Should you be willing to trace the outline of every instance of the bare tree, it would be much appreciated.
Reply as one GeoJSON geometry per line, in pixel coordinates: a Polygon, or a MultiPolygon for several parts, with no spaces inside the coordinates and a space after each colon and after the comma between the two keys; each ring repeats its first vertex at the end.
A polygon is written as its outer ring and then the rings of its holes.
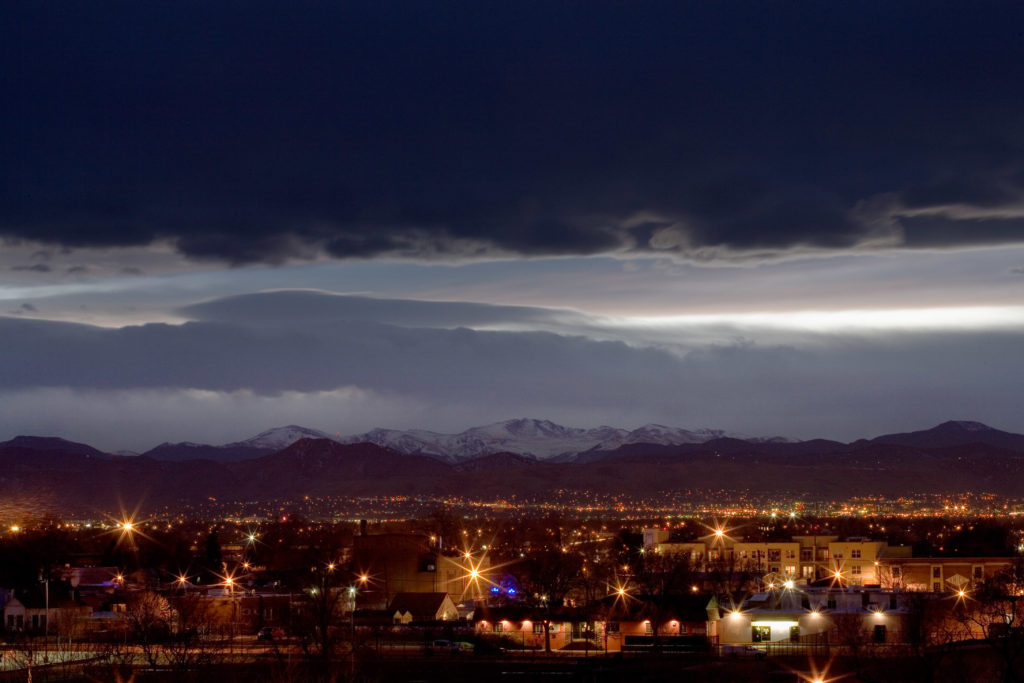
{"type": "Polygon", "coordinates": [[[1005,683],[1013,683],[1024,680],[1024,558],[1018,558],[1010,566],[978,585],[973,593],[965,597],[957,614],[962,626],[975,637],[983,639],[997,656],[1000,666],[999,677],[1005,683]]]}
{"type": "Polygon", "coordinates": [[[130,640],[139,646],[151,667],[157,667],[160,662],[160,645],[166,642],[170,635],[172,615],[171,607],[166,598],[154,592],[146,591],[129,596],[126,613],[130,640]]]}
{"type": "MultiPolygon", "coordinates": [[[[335,665],[340,646],[344,641],[345,609],[347,605],[353,605],[347,588],[339,585],[334,572],[320,572],[319,580],[302,592],[302,601],[293,619],[292,630],[298,637],[301,646],[312,666],[311,680],[324,681],[336,681],[339,675],[335,665]]],[[[351,638],[350,650],[354,651],[354,638],[351,638]]]]}
{"type": "Polygon", "coordinates": [[[543,616],[541,622],[545,637],[545,651],[550,653],[550,626],[553,613],[564,606],[567,597],[578,584],[582,576],[583,560],[578,554],[561,550],[547,550],[534,555],[530,560],[519,565],[518,579],[526,602],[540,608],[543,616]]]}
{"type": "Polygon", "coordinates": [[[667,617],[667,611],[670,607],[670,596],[689,593],[697,575],[689,557],[681,554],[665,554],[654,552],[646,552],[641,558],[633,575],[638,598],[646,602],[645,611],[650,617],[655,648],[659,646],[660,630],[667,617]]]}

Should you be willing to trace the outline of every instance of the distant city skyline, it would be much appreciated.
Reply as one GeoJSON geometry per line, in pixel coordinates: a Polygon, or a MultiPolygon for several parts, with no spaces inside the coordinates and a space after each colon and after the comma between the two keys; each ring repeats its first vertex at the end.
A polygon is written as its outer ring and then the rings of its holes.
{"type": "Polygon", "coordinates": [[[350,435],[378,427],[452,432],[519,416],[577,427],[662,425],[770,436],[847,440],[965,419],[1024,433],[1024,141],[1021,132],[1024,6],[995,2],[980,7],[764,5],[744,2],[641,7],[604,2],[548,6],[283,6],[256,2],[240,17],[232,6],[89,6],[64,14],[33,4],[0,9],[8,106],[0,122],[0,441],[20,434],[53,435],[110,448],[147,449],[163,441],[232,442],[287,423],[350,435]]]}

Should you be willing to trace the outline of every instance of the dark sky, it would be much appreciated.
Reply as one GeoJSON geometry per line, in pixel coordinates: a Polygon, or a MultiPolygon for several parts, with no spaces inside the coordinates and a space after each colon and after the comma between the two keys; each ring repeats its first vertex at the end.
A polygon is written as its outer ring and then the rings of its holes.
{"type": "Polygon", "coordinates": [[[184,254],[239,263],[270,261],[321,250],[335,257],[595,254],[624,250],[677,252],[698,259],[815,248],[848,249],[880,242],[909,248],[1019,242],[1024,236],[1021,201],[1024,184],[1024,6],[1017,2],[695,3],[488,3],[441,3],[7,3],[3,11],[3,87],[0,234],[66,245],[139,245],[170,238],[184,254]]]}
{"type": "Polygon", "coordinates": [[[38,430],[94,438],[122,428],[133,448],[150,439],[239,439],[281,417],[333,431],[377,426],[458,428],[519,415],[630,426],[655,419],[681,426],[850,438],[969,417],[1024,431],[1008,406],[1024,398],[1002,380],[1024,375],[1016,344],[1024,330],[1024,8],[1020,2],[475,2],[426,3],[174,2],[3,3],[0,16],[0,325],[12,351],[0,358],[0,436],[38,430]],[[371,297],[330,301],[328,322],[309,293],[284,305],[268,292],[285,288],[371,297]],[[128,427],[89,391],[138,409],[128,427]],[[64,418],[42,419],[28,407],[55,402],[67,408],[64,418]],[[717,400],[674,399],[686,387],[717,400]],[[898,389],[901,408],[872,400],[898,389]],[[466,343],[464,367],[448,351],[466,343]],[[302,336],[303,325],[321,330],[316,342],[302,336]]]}

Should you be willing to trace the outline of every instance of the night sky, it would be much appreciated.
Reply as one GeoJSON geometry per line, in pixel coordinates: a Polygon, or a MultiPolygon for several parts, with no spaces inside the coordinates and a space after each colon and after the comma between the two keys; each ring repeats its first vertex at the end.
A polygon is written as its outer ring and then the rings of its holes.
{"type": "Polygon", "coordinates": [[[1017,2],[589,2],[193,2],[3,3],[0,21],[0,440],[19,434],[59,435],[111,449],[146,449],[163,441],[227,442],[288,422],[348,434],[378,426],[449,431],[523,415],[577,426],[663,424],[766,436],[855,438],[967,418],[1024,433],[1024,30],[1024,4],[1017,2]]]}

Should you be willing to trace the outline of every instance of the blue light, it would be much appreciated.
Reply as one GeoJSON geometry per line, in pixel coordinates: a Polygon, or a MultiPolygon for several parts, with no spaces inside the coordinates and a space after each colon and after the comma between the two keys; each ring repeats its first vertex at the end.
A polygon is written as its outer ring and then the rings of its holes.
{"type": "Polygon", "coordinates": [[[496,586],[490,588],[490,592],[496,594],[500,592],[500,589],[496,586]]]}
{"type": "Polygon", "coordinates": [[[510,595],[515,595],[516,593],[516,589],[511,587],[506,592],[510,595]]]}

